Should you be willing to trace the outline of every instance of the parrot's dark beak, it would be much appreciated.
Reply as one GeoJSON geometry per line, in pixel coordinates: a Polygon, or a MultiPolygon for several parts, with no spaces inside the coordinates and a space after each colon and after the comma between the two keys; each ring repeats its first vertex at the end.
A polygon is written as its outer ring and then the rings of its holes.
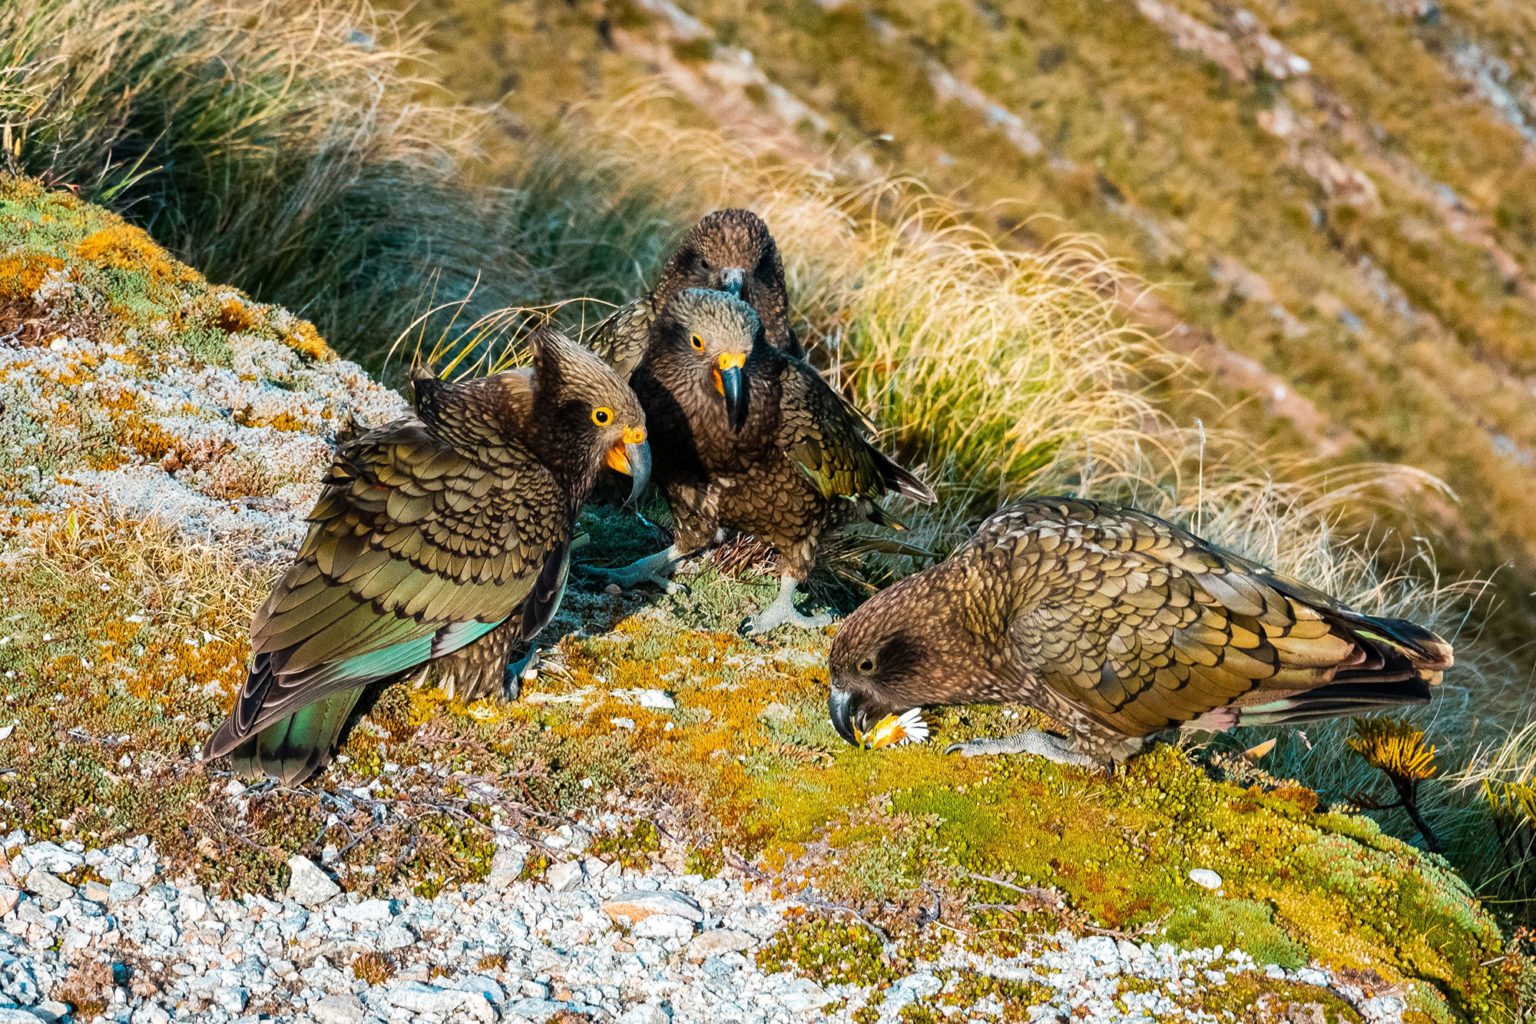
{"type": "Polygon", "coordinates": [[[745,278],[745,269],[738,267],[731,267],[720,270],[720,290],[726,292],[739,299],[743,290],[745,278]]]}
{"type": "Polygon", "coordinates": [[[636,502],[644,491],[650,477],[652,464],[651,455],[644,428],[632,428],[625,429],[623,438],[609,450],[606,461],[608,466],[632,477],[632,485],[628,501],[632,504],[636,502]]]}
{"type": "Polygon", "coordinates": [[[714,379],[717,390],[724,398],[728,425],[732,432],[739,432],[746,420],[748,411],[748,389],[744,371],[745,353],[726,353],[719,356],[714,371],[714,379]]]}
{"type": "Polygon", "coordinates": [[[835,730],[847,743],[860,746],[854,719],[853,697],[851,693],[834,687],[830,690],[828,702],[829,715],[835,730]]]}
{"type": "Polygon", "coordinates": [[[652,467],[651,451],[647,442],[642,441],[638,443],[626,445],[626,454],[631,467],[632,485],[628,500],[628,504],[636,504],[648,485],[652,467]]]}

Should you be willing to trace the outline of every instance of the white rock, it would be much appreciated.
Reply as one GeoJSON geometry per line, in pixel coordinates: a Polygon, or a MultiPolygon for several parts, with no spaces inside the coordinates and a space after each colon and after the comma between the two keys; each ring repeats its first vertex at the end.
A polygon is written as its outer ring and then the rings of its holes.
{"type": "Polygon", "coordinates": [[[672,1019],[671,1015],[659,1005],[643,1005],[632,1007],[624,1012],[618,1019],[618,1024],[669,1024],[672,1019]]]}
{"type": "Polygon", "coordinates": [[[617,923],[634,926],[654,915],[669,915],[684,918],[695,923],[703,921],[703,912],[698,903],[682,893],[671,890],[641,891],[630,890],[602,903],[602,910],[617,923]]]}
{"type": "Polygon", "coordinates": [[[1221,876],[1214,871],[1206,868],[1194,868],[1189,873],[1190,880],[1203,887],[1210,890],[1219,890],[1223,883],[1221,876]]]}
{"type": "Polygon", "coordinates": [[[411,946],[416,942],[417,937],[408,926],[397,923],[393,923],[383,929],[379,934],[375,944],[380,951],[387,952],[411,946]]]}
{"type": "Polygon", "coordinates": [[[140,886],[134,883],[125,881],[112,881],[108,888],[109,901],[120,902],[133,899],[142,891],[140,886]]]}
{"type": "Polygon", "coordinates": [[[392,901],[383,899],[368,899],[355,904],[346,904],[336,907],[332,913],[337,919],[359,924],[389,921],[394,912],[392,901]]]}
{"type": "Polygon", "coordinates": [[[241,986],[233,985],[229,986],[222,986],[215,990],[213,997],[218,1004],[232,1014],[239,1014],[244,1010],[249,1000],[249,993],[247,989],[241,986]]]}
{"type": "Polygon", "coordinates": [[[805,978],[793,978],[780,985],[775,995],[780,1006],[793,1012],[806,1011],[821,1008],[836,999],[814,982],[805,978]]]}
{"type": "Polygon", "coordinates": [[[10,913],[20,899],[21,891],[14,887],[6,885],[0,885],[0,918],[10,913]]]}
{"type": "Polygon", "coordinates": [[[499,847],[493,857],[486,881],[490,885],[503,886],[516,881],[522,873],[526,860],[525,851],[512,847],[499,847]]]}
{"type": "Polygon", "coordinates": [[[366,1012],[362,1004],[352,995],[333,995],[328,996],[309,1006],[309,1014],[317,1024],[360,1024],[366,1018],[366,1012]]]}
{"type": "Polygon", "coordinates": [[[506,993],[502,986],[491,978],[484,975],[476,974],[460,979],[454,983],[453,987],[480,995],[493,1005],[498,1005],[505,1001],[506,993]]]}
{"type": "Polygon", "coordinates": [[[656,913],[647,917],[634,927],[633,934],[641,938],[676,939],[680,940],[690,938],[694,930],[694,922],[688,918],[672,914],[656,913]]]}
{"type": "Polygon", "coordinates": [[[571,1008],[565,1003],[544,998],[523,998],[510,1001],[504,1008],[506,1014],[514,1021],[520,1018],[541,1024],[561,1011],[571,1008]]]}
{"type": "Polygon", "coordinates": [[[1080,940],[1077,944],[1078,949],[1092,958],[1097,962],[1102,964],[1117,963],[1119,959],[1119,948],[1114,938],[1107,936],[1091,936],[1080,940]]]}
{"type": "Polygon", "coordinates": [[[935,995],[943,988],[943,982],[932,974],[917,973],[897,980],[887,992],[881,1007],[883,1015],[897,1017],[903,1008],[920,998],[935,995]]]}
{"type": "Polygon", "coordinates": [[[52,842],[44,841],[25,846],[20,853],[26,860],[30,868],[39,868],[57,874],[66,873],[84,865],[85,861],[83,855],[66,849],[52,842]]]}
{"type": "Polygon", "coordinates": [[[567,861],[552,866],[547,870],[546,881],[555,892],[567,892],[579,886],[583,880],[584,874],[584,869],[580,861],[567,861]]]}
{"type": "Polygon", "coordinates": [[[306,907],[318,906],[338,896],[342,891],[340,886],[314,863],[303,856],[296,855],[287,860],[291,875],[286,896],[306,907]]]}
{"type": "Polygon", "coordinates": [[[71,899],[75,894],[75,888],[41,867],[36,867],[31,870],[26,877],[24,884],[27,890],[51,901],[60,902],[71,899]]]}
{"type": "Polygon", "coordinates": [[[27,1010],[15,1007],[0,1007],[0,1024],[41,1024],[43,1018],[27,1010]]]}
{"type": "Polygon", "coordinates": [[[718,928],[701,933],[690,942],[686,951],[687,958],[695,962],[701,962],[713,956],[717,956],[727,952],[739,952],[750,948],[757,944],[757,938],[746,932],[732,929],[718,928]]]}
{"type": "Polygon", "coordinates": [[[447,989],[416,981],[394,983],[386,992],[385,999],[391,1005],[411,1012],[441,1014],[455,1020],[468,1018],[489,1022],[496,1020],[496,1013],[487,1000],[478,993],[455,989],[447,989]]]}

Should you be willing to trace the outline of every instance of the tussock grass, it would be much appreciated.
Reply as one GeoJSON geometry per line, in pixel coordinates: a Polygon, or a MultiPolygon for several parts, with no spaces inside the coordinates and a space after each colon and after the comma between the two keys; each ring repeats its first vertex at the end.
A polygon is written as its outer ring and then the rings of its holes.
{"type": "Polygon", "coordinates": [[[487,300],[516,301],[528,266],[503,232],[498,194],[464,185],[457,168],[472,155],[478,113],[430,100],[434,88],[417,74],[415,41],[393,20],[351,0],[131,0],[18,0],[0,7],[0,128],[10,169],[74,188],[128,216],[212,279],[228,281],[305,315],[345,351],[356,354],[407,323],[430,277],[442,293],[464,294],[478,274],[490,283],[480,291],[487,300]]]}
{"type": "Polygon", "coordinates": [[[270,571],[221,548],[208,544],[191,542],[175,525],[158,519],[130,521],[105,510],[72,507],[60,515],[44,517],[15,533],[15,548],[4,553],[5,562],[23,559],[34,569],[72,580],[75,586],[93,582],[105,592],[125,586],[145,608],[152,609],[163,620],[177,626],[212,624],[222,634],[238,636],[244,633],[270,579],[270,571]],[[134,543],[123,544],[123,536],[132,534],[134,543]]]}

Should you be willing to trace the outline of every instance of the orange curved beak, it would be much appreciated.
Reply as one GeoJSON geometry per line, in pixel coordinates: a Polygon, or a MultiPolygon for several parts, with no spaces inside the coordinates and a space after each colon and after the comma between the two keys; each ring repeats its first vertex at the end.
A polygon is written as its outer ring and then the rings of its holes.
{"type": "Polygon", "coordinates": [[[631,476],[633,481],[629,498],[631,502],[635,501],[644,490],[651,472],[651,457],[645,428],[637,426],[625,427],[621,438],[608,450],[605,461],[609,467],[621,473],[631,476]]]}
{"type": "Polygon", "coordinates": [[[712,370],[713,379],[717,392],[724,396],[726,392],[726,386],[722,375],[732,370],[740,370],[746,362],[746,355],[742,353],[721,353],[716,360],[716,367],[712,370]]]}
{"type": "Polygon", "coordinates": [[[746,359],[745,353],[721,353],[712,372],[714,384],[718,393],[724,398],[728,424],[733,432],[739,431],[746,420],[748,398],[744,366],[746,359]]]}

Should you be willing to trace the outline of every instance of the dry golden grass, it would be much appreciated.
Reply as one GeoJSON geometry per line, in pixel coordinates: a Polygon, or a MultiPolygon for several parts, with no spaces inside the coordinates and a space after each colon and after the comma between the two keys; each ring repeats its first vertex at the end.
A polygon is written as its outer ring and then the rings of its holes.
{"type": "Polygon", "coordinates": [[[128,519],[110,512],[73,507],[60,514],[40,517],[31,523],[11,531],[4,546],[12,558],[24,558],[32,571],[69,579],[75,588],[93,580],[100,587],[128,590],[167,627],[194,624],[234,638],[243,635],[270,579],[270,572],[228,550],[190,540],[175,523],[154,519],[128,519]]]}
{"type": "Polygon", "coordinates": [[[504,194],[467,185],[459,170],[472,156],[481,114],[446,102],[422,70],[420,47],[397,19],[355,0],[130,0],[21,0],[0,7],[0,166],[69,187],[128,216],[181,258],[209,276],[304,312],[345,349],[356,350],[399,328],[434,274],[445,291],[464,292],[482,271],[511,300],[528,274],[513,239],[495,239],[504,194]]]}

